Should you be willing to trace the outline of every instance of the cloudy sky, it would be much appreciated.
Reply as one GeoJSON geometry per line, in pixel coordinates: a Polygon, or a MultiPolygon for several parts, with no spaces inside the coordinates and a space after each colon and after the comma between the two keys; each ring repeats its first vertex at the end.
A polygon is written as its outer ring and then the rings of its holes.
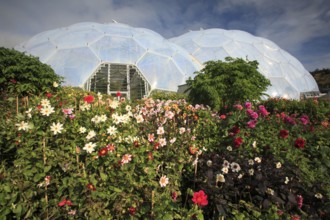
{"type": "Polygon", "coordinates": [[[195,30],[212,28],[237,29],[246,31],[254,35],[267,38],[300,60],[307,70],[312,71],[318,68],[330,68],[330,0],[324,0],[0,0],[0,46],[12,48],[16,45],[25,41],[37,34],[44,31],[67,26],[75,23],[89,21],[103,23],[108,23],[114,20],[131,26],[148,28],[157,32],[167,38],[178,36],[190,30],[195,30]]]}

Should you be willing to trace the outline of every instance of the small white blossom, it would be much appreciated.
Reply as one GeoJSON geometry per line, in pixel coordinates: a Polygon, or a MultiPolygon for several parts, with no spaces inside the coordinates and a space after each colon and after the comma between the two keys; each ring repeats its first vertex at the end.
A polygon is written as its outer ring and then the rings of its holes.
{"type": "Polygon", "coordinates": [[[28,131],[30,129],[30,125],[26,122],[22,121],[20,123],[14,124],[18,127],[18,131],[23,130],[24,131],[28,131]]]}
{"type": "Polygon", "coordinates": [[[225,179],[224,175],[220,174],[217,174],[216,178],[216,182],[220,182],[224,183],[225,181],[225,179]]]}
{"type": "Polygon", "coordinates": [[[97,94],[98,100],[102,100],[103,96],[99,91],[97,94]]]}
{"type": "Polygon", "coordinates": [[[89,140],[96,136],[96,135],[95,131],[91,130],[92,131],[89,131],[88,135],[86,137],[87,140],[89,140]]]}
{"type": "Polygon", "coordinates": [[[288,184],[289,180],[288,176],[287,178],[286,176],[284,183],[287,184],[288,184]]]}
{"type": "Polygon", "coordinates": [[[176,140],[176,138],[175,137],[169,140],[171,141],[169,141],[172,145],[176,140]]]}
{"type": "Polygon", "coordinates": [[[91,106],[89,103],[85,102],[81,105],[80,106],[80,110],[82,111],[86,111],[90,110],[91,106]]]}
{"type": "Polygon", "coordinates": [[[55,124],[54,122],[53,122],[50,128],[50,129],[53,133],[55,135],[59,133],[61,133],[61,132],[63,129],[63,124],[59,123],[59,122],[55,124]]]}
{"type": "Polygon", "coordinates": [[[179,130],[179,134],[183,134],[186,130],[184,127],[180,127],[179,130]]]}
{"type": "Polygon", "coordinates": [[[210,160],[208,160],[206,164],[207,164],[207,166],[211,167],[212,165],[212,161],[210,160]]]}
{"type": "Polygon", "coordinates": [[[167,138],[160,138],[159,141],[160,146],[162,146],[162,147],[166,145],[167,144],[166,139],[167,138]]]}
{"type": "Polygon", "coordinates": [[[233,172],[239,172],[241,169],[240,165],[238,163],[234,162],[233,161],[230,165],[233,172]]]}
{"type": "Polygon", "coordinates": [[[323,195],[320,193],[316,193],[315,196],[316,198],[321,199],[323,198],[323,195]]]}
{"type": "Polygon", "coordinates": [[[56,88],[60,85],[56,82],[53,82],[53,87],[56,88]]]}
{"type": "Polygon", "coordinates": [[[249,169],[248,171],[250,176],[253,176],[254,174],[254,169],[249,169]]]}
{"type": "Polygon", "coordinates": [[[109,126],[107,129],[107,133],[110,135],[115,135],[117,132],[117,128],[113,126],[109,126]]]}
{"type": "Polygon", "coordinates": [[[261,161],[262,161],[260,157],[257,157],[253,160],[257,163],[261,163],[261,161]]]}
{"type": "Polygon", "coordinates": [[[248,164],[252,166],[253,164],[254,166],[254,161],[251,159],[249,159],[248,162],[248,164]]]}
{"type": "Polygon", "coordinates": [[[137,122],[137,123],[141,123],[144,122],[144,119],[142,115],[136,115],[135,118],[137,122]]]}
{"type": "Polygon", "coordinates": [[[257,147],[257,142],[255,140],[252,145],[254,149],[255,148],[257,147]]]}
{"type": "Polygon", "coordinates": [[[157,130],[157,134],[160,135],[164,134],[164,128],[163,127],[159,127],[157,130]]]}
{"type": "Polygon", "coordinates": [[[227,146],[227,150],[230,151],[232,151],[232,147],[231,146],[227,146]]]}
{"type": "Polygon", "coordinates": [[[42,107],[40,111],[41,114],[47,116],[48,116],[53,113],[55,112],[53,107],[50,106],[50,105],[46,105],[42,107]]]}
{"type": "Polygon", "coordinates": [[[91,142],[90,142],[86,144],[85,145],[83,148],[85,150],[89,153],[92,153],[93,152],[95,147],[96,147],[96,144],[91,142]]]}
{"type": "Polygon", "coordinates": [[[84,127],[80,127],[79,129],[79,133],[81,133],[81,134],[86,132],[88,130],[84,127]]]}
{"type": "Polygon", "coordinates": [[[31,118],[32,116],[31,111],[32,113],[32,108],[29,108],[25,113],[27,114],[28,118],[31,118]]]}
{"type": "Polygon", "coordinates": [[[113,109],[115,109],[119,106],[119,102],[116,100],[110,100],[109,106],[113,109]]]}
{"type": "Polygon", "coordinates": [[[237,178],[240,179],[243,177],[243,174],[239,174],[237,178]]]}
{"type": "Polygon", "coordinates": [[[274,195],[274,190],[270,188],[267,188],[266,193],[270,195],[274,195]]]}
{"type": "Polygon", "coordinates": [[[160,179],[159,182],[161,187],[167,187],[165,186],[169,183],[169,179],[165,176],[167,175],[163,175],[160,179]]]}
{"type": "Polygon", "coordinates": [[[132,108],[130,105],[126,105],[125,110],[128,112],[130,112],[132,108]]]}
{"type": "Polygon", "coordinates": [[[47,99],[42,99],[40,103],[40,105],[44,107],[45,106],[49,106],[50,105],[50,101],[47,99]]]}
{"type": "Polygon", "coordinates": [[[223,173],[226,174],[230,171],[229,170],[228,167],[223,167],[222,170],[223,173]]]}
{"type": "Polygon", "coordinates": [[[277,164],[276,162],[276,167],[277,169],[281,168],[282,165],[279,161],[277,164]]]}

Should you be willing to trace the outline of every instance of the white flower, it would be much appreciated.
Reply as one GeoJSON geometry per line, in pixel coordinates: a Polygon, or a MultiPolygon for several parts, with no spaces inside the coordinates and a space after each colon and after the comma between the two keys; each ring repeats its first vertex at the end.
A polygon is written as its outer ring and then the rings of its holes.
{"type": "Polygon", "coordinates": [[[92,130],[90,131],[89,131],[88,135],[86,137],[87,140],[89,140],[96,136],[96,133],[92,130]]]}
{"type": "Polygon", "coordinates": [[[249,169],[248,171],[250,176],[253,176],[254,174],[254,169],[249,169]]]}
{"type": "Polygon", "coordinates": [[[230,151],[232,151],[232,147],[231,146],[227,146],[227,150],[230,151]]]}
{"type": "Polygon", "coordinates": [[[165,186],[169,183],[169,179],[165,176],[167,175],[163,175],[160,179],[159,182],[161,187],[167,187],[165,186]]]}
{"type": "Polygon", "coordinates": [[[164,134],[164,128],[163,127],[159,127],[157,130],[157,134],[159,135],[164,134]]]}
{"type": "Polygon", "coordinates": [[[207,164],[207,166],[211,167],[212,165],[212,161],[210,160],[208,160],[206,164],[207,164]]]}
{"type": "Polygon", "coordinates": [[[27,114],[28,118],[31,118],[32,117],[31,112],[32,112],[32,108],[29,108],[25,113],[27,114]]]}
{"type": "Polygon", "coordinates": [[[50,101],[47,99],[42,99],[40,103],[41,106],[46,107],[44,106],[49,106],[50,105],[50,101]]]}
{"type": "Polygon", "coordinates": [[[261,158],[259,157],[255,157],[254,161],[257,163],[261,163],[261,158]]]}
{"type": "Polygon", "coordinates": [[[86,144],[85,145],[83,149],[87,151],[88,153],[92,153],[93,152],[95,147],[96,147],[96,144],[91,142],[90,142],[86,144]]]}
{"type": "Polygon", "coordinates": [[[165,117],[169,118],[167,119],[172,119],[174,117],[174,113],[171,111],[166,111],[165,113],[165,117]]]}
{"type": "Polygon", "coordinates": [[[107,133],[110,135],[115,135],[117,132],[117,128],[113,126],[109,126],[107,129],[107,133]]]}
{"type": "Polygon", "coordinates": [[[85,102],[81,105],[80,106],[80,110],[83,111],[90,110],[91,106],[89,103],[85,102]]]}
{"type": "Polygon", "coordinates": [[[175,136],[174,138],[170,139],[170,143],[173,144],[176,140],[175,136]]]}
{"type": "Polygon", "coordinates": [[[184,127],[180,127],[182,128],[179,128],[179,134],[183,134],[186,130],[184,127]]]}
{"type": "Polygon", "coordinates": [[[255,148],[257,147],[257,142],[255,140],[252,145],[254,149],[255,148]]]}
{"type": "Polygon", "coordinates": [[[50,129],[54,134],[55,135],[59,133],[61,133],[61,132],[63,129],[63,124],[59,123],[59,122],[56,124],[53,122],[50,128],[50,129]]]}
{"type": "Polygon", "coordinates": [[[222,170],[223,173],[226,174],[227,174],[229,170],[228,167],[223,167],[222,170]]]}
{"type": "Polygon", "coordinates": [[[225,167],[227,167],[227,169],[230,165],[230,163],[226,160],[225,159],[222,166],[225,167]]]}
{"type": "Polygon", "coordinates": [[[249,159],[248,162],[249,165],[254,165],[254,161],[251,159],[249,159]]]}
{"type": "Polygon", "coordinates": [[[28,131],[30,129],[30,125],[26,122],[22,121],[20,123],[14,124],[18,127],[18,131],[23,130],[24,131],[28,131]]]}
{"type": "Polygon", "coordinates": [[[274,195],[274,190],[270,188],[267,188],[266,193],[270,195],[274,195]]]}
{"type": "Polygon", "coordinates": [[[286,176],[284,183],[287,184],[288,184],[289,180],[288,176],[287,178],[286,176]]]}
{"type": "Polygon", "coordinates": [[[316,193],[315,196],[316,198],[321,199],[323,198],[323,195],[320,193],[316,193]]]}
{"type": "Polygon", "coordinates": [[[105,122],[107,120],[107,116],[104,114],[99,117],[100,122],[105,122]]]}
{"type": "Polygon", "coordinates": [[[130,105],[126,105],[125,110],[128,112],[130,112],[132,108],[131,107],[130,105]]]}
{"type": "Polygon", "coordinates": [[[235,162],[232,162],[231,164],[231,168],[233,172],[239,172],[241,169],[239,164],[235,162]]]}
{"type": "Polygon", "coordinates": [[[276,164],[276,168],[278,169],[282,167],[280,166],[282,166],[280,162],[279,162],[277,163],[276,164]]]}
{"type": "Polygon", "coordinates": [[[57,82],[53,82],[53,87],[57,88],[59,85],[57,82]]]}
{"type": "Polygon", "coordinates": [[[224,175],[220,174],[217,174],[216,178],[216,182],[223,182],[221,183],[225,182],[225,178],[224,175]]]}
{"type": "Polygon", "coordinates": [[[42,107],[40,111],[42,115],[48,116],[53,113],[55,112],[53,107],[50,106],[50,105],[46,105],[42,107]]]}
{"type": "Polygon", "coordinates": [[[99,91],[97,94],[98,100],[102,100],[102,96],[103,97],[101,93],[99,91]]]}
{"type": "Polygon", "coordinates": [[[162,146],[162,147],[166,145],[167,144],[166,139],[167,138],[160,138],[159,141],[160,146],[162,146]]]}
{"type": "Polygon", "coordinates": [[[86,132],[88,130],[84,127],[80,127],[79,129],[79,133],[81,133],[81,134],[86,132]]]}
{"type": "Polygon", "coordinates": [[[145,120],[144,119],[142,115],[136,115],[135,118],[137,121],[137,123],[141,123],[145,120]]]}
{"type": "Polygon", "coordinates": [[[100,116],[97,115],[95,116],[90,120],[96,124],[100,123],[101,121],[101,120],[100,116]]]}
{"type": "Polygon", "coordinates": [[[240,179],[243,177],[243,174],[239,174],[237,178],[240,179]]]}
{"type": "Polygon", "coordinates": [[[115,100],[110,100],[109,106],[113,109],[115,109],[119,106],[119,102],[115,100]]]}

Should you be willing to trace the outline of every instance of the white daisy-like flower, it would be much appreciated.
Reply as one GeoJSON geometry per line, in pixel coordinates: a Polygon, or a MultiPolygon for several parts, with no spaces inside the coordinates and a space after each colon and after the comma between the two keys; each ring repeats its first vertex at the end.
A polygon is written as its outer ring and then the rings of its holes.
{"type": "Polygon", "coordinates": [[[241,169],[240,165],[238,163],[234,162],[233,161],[230,165],[233,172],[239,172],[241,169]]]}
{"type": "Polygon", "coordinates": [[[254,161],[257,163],[261,163],[261,161],[262,161],[260,157],[255,157],[254,161]]]}
{"type": "Polygon", "coordinates": [[[230,151],[232,151],[232,147],[231,146],[227,146],[227,150],[230,151]]]}
{"type": "Polygon", "coordinates": [[[165,176],[167,175],[163,175],[160,179],[159,182],[161,187],[167,187],[165,186],[169,183],[169,179],[165,176]]]}
{"type": "Polygon", "coordinates": [[[21,123],[14,124],[18,127],[18,131],[23,130],[24,131],[28,131],[30,128],[30,126],[27,122],[23,121],[19,122],[21,123]]]}
{"type": "Polygon", "coordinates": [[[87,140],[89,140],[96,136],[96,135],[95,131],[91,130],[92,131],[89,131],[87,136],[86,137],[87,140]]]}
{"type": "Polygon", "coordinates": [[[254,174],[254,169],[249,169],[248,171],[250,176],[253,176],[254,174]]]}
{"type": "Polygon", "coordinates": [[[277,169],[281,168],[282,165],[279,161],[277,164],[276,162],[276,167],[277,169]]]}
{"type": "Polygon", "coordinates": [[[166,139],[167,138],[160,138],[159,141],[160,146],[162,146],[162,147],[166,145],[167,144],[166,139]]]}
{"type": "Polygon", "coordinates": [[[95,116],[90,120],[96,124],[100,123],[101,122],[100,118],[101,120],[100,116],[97,115],[95,116]]]}
{"type": "Polygon", "coordinates": [[[225,167],[227,167],[227,169],[230,165],[230,163],[226,160],[225,159],[222,166],[225,167]]]}
{"type": "Polygon", "coordinates": [[[157,134],[160,135],[164,134],[164,128],[162,126],[157,129],[157,134]]]}
{"type": "Polygon", "coordinates": [[[55,135],[61,133],[63,129],[63,124],[62,124],[58,122],[56,124],[53,122],[50,128],[50,129],[53,133],[55,135]]]}
{"type": "Polygon", "coordinates": [[[97,94],[98,100],[102,100],[103,96],[99,91],[97,94]]]}
{"type": "Polygon", "coordinates": [[[254,161],[251,159],[249,159],[248,162],[248,164],[252,166],[253,164],[254,166],[254,161]]]}
{"type": "Polygon", "coordinates": [[[115,135],[117,132],[117,128],[113,126],[109,126],[107,129],[107,133],[110,135],[115,135]]]}
{"type": "Polygon", "coordinates": [[[121,162],[123,164],[129,163],[132,159],[132,155],[128,154],[124,154],[126,155],[123,155],[121,162]]]}
{"type": "Polygon", "coordinates": [[[207,164],[207,166],[211,167],[212,165],[212,161],[210,160],[208,160],[206,164],[207,164]]]}
{"type": "Polygon", "coordinates": [[[239,174],[237,178],[240,179],[243,177],[243,174],[239,174]]]}
{"type": "Polygon", "coordinates": [[[116,100],[110,100],[109,106],[113,109],[115,109],[119,106],[119,102],[116,100]]]}
{"type": "Polygon", "coordinates": [[[42,107],[40,111],[41,114],[45,116],[49,116],[51,114],[55,112],[53,107],[50,106],[50,105],[46,105],[42,107]]]}
{"type": "Polygon", "coordinates": [[[140,115],[136,115],[135,118],[137,122],[137,123],[141,123],[145,121],[144,120],[143,116],[139,114],[140,115]]]}
{"type": "Polygon", "coordinates": [[[225,181],[225,179],[224,175],[220,174],[217,174],[216,178],[216,182],[220,182],[224,183],[225,181]]]}
{"type": "Polygon", "coordinates": [[[90,142],[86,144],[85,145],[83,148],[85,150],[89,153],[91,153],[96,149],[93,149],[97,146],[95,145],[97,144],[90,142]]]}
{"type": "Polygon", "coordinates": [[[79,129],[79,133],[83,134],[84,133],[88,130],[84,127],[80,127],[79,129]]]}
{"type": "Polygon", "coordinates": [[[60,85],[56,82],[53,82],[53,87],[56,88],[60,85]]]}
{"type": "Polygon", "coordinates": [[[80,105],[80,110],[82,111],[86,111],[90,110],[91,106],[89,103],[85,102],[84,103],[80,105]]]}
{"type": "Polygon", "coordinates": [[[40,103],[40,105],[44,107],[45,106],[49,106],[50,105],[50,101],[47,99],[42,99],[40,103]]]}
{"type": "Polygon", "coordinates": [[[107,120],[107,116],[104,114],[99,117],[100,122],[105,122],[107,120]]]}
{"type": "Polygon", "coordinates": [[[165,113],[165,117],[169,119],[172,119],[174,117],[174,113],[171,111],[166,111],[165,113]]]}
{"type": "Polygon", "coordinates": [[[284,183],[287,184],[288,184],[289,180],[288,176],[287,178],[286,176],[284,183]]]}
{"type": "Polygon", "coordinates": [[[321,199],[323,198],[323,195],[320,193],[316,193],[315,196],[316,198],[321,199]]]}
{"type": "Polygon", "coordinates": [[[184,127],[180,127],[179,130],[179,134],[183,134],[186,130],[184,127]]]}
{"type": "Polygon", "coordinates": [[[176,140],[176,138],[175,137],[169,140],[171,141],[169,141],[172,145],[176,140]]]}
{"type": "Polygon", "coordinates": [[[252,145],[254,149],[255,148],[257,147],[257,142],[255,140],[252,145]]]}

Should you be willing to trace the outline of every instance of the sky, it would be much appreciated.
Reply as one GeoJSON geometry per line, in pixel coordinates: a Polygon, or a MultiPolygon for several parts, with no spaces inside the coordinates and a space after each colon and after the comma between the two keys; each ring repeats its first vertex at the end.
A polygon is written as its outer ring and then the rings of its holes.
{"type": "Polygon", "coordinates": [[[330,0],[324,0],[0,0],[0,47],[13,48],[17,45],[44,31],[69,26],[76,23],[86,22],[110,23],[114,21],[136,27],[148,28],[160,34],[165,38],[176,37],[189,31],[212,28],[219,28],[229,30],[242,30],[259,37],[267,38],[298,59],[309,72],[317,69],[330,68],[330,0]]]}

